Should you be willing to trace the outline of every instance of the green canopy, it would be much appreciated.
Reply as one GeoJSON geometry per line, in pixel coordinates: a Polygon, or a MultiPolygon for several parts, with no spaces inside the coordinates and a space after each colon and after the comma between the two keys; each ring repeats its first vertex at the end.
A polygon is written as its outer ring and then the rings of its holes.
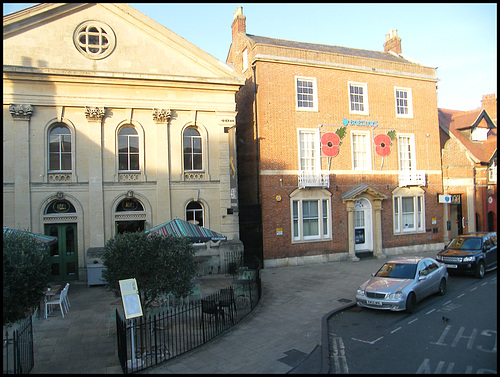
{"type": "Polygon", "coordinates": [[[43,243],[47,245],[57,242],[58,238],[56,237],[41,234],[37,234],[25,231],[23,231],[15,229],[11,229],[7,227],[3,227],[3,233],[6,234],[21,234],[33,237],[38,241],[43,243]]]}
{"type": "Polygon", "coordinates": [[[176,237],[186,237],[195,243],[211,241],[226,241],[227,237],[211,230],[179,219],[174,219],[154,227],[144,232],[147,233],[156,233],[165,237],[173,236],[176,237]]]}

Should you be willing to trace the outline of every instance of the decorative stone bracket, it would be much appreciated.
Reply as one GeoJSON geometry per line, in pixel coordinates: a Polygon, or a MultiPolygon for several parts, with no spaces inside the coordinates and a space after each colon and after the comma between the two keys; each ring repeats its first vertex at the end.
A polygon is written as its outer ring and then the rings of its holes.
{"type": "Polygon", "coordinates": [[[105,110],[104,108],[94,107],[87,107],[86,105],[85,110],[85,115],[88,121],[101,121],[105,114],[105,110]]]}
{"type": "Polygon", "coordinates": [[[14,120],[29,120],[33,112],[33,108],[31,104],[12,104],[9,106],[9,110],[14,120]]]}
{"type": "Polygon", "coordinates": [[[171,118],[172,114],[170,109],[160,109],[154,108],[152,112],[153,121],[156,123],[168,123],[168,122],[171,118]]]}

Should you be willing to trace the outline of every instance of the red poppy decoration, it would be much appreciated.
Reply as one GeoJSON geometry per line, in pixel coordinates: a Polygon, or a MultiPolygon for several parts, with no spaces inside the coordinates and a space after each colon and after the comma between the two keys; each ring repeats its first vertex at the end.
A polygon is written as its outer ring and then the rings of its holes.
{"type": "Polygon", "coordinates": [[[388,156],[390,152],[391,143],[392,143],[391,139],[388,135],[384,134],[380,134],[376,136],[375,135],[374,141],[376,148],[376,152],[379,156],[384,157],[388,156]]]}
{"type": "Polygon", "coordinates": [[[340,138],[336,133],[332,132],[326,132],[328,133],[324,133],[321,137],[322,151],[325,156],[330,157],[335,157],[339,152],[340,138]]]}

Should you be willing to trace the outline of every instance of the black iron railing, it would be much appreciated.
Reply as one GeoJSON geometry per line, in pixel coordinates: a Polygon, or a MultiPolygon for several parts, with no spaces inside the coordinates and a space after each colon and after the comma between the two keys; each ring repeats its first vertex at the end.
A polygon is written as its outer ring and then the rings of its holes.
{"type": "Polygon", "coordinates": [[[17,329],[13,330],[11,336],[7,330],[5,332],[5,336],[3,340],[3,374],[27,374],[34,368],[34,353],[33,332],[32,315],[25,319],[17,329]]]}
{"type": "Polygon", "coordinates": [[[116,313],[118,355],[124,374],[140,371],[169,360],[208,342],[236,324],[255,308],[261,297],[261,286],[259,270],[250,270],[242,279],[235,279],[231,285],[215,293],[184,305],[175,306],[154,315],[125,320],[117,310],[116,313]]]}

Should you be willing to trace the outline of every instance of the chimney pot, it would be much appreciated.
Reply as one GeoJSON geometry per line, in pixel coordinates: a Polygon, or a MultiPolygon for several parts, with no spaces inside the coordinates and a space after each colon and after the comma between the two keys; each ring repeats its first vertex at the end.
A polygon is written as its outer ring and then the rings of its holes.
{"type": "Polygon", "coordinates": [[[402,54],[401,44],[401,40],[402,39],[397,36],[397,31],[396,29],[392,29],[389,34],[386,34],[386,41],[384,44],[384,52],[387,52],[392,51],[398,54],[402,54]]]}

